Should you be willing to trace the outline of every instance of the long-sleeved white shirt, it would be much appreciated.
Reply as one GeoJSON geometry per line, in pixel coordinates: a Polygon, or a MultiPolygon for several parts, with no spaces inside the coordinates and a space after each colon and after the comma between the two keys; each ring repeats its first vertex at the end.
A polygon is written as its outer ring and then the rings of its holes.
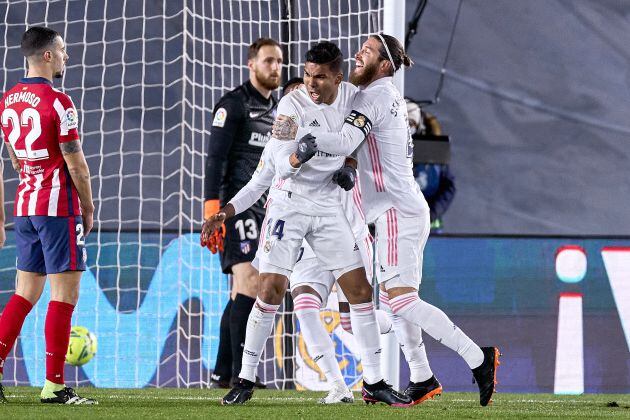
{"type": "MultiPolygon", "coordinates": [[[[270,192],[270,199],[283,201],[299,212],[315,216],[334,215],[340,211],[341,206],[340,187],[332,181],[333,173],[344,165],[346,153],[342,155],[319,152],[310,160],[296,169],[290,166],[289,157],[295,150],[297,142],[286,142],[272,138],[265,147],[258,167],[249,183],[230,201],[238,212],[245,210],[254,195],[251,191],[259,191],[264,183],[266,187],[270,185],[268,178],[273,173],[270,192]]],[[[342,82],[339,87],[335,101],[331,105],[314,103],[304,87],[291,92],[280,100],[277,113],[291,117],[301,126],[319,127],[328,131],[338,131],[342,126],[345,115],[350,112],[352,101],[358,89],[349,83],[342,82]]]]}
{"type": "Polygon", "coordinates": [[[310,132],[317,138],[318,149],[333,154],[348,155],[357,149],[359,179],[363,196],[363,205],[368,223],[372,222],[390,208],[395,208],[405,217],[428,215],[428,205],[413,177],[412,167],[413,145],[409,129],[405,101],[393,84],[391,76],[376,80],[355,95],[351,112],[348,113],[344,123],[340,130],[324,132],[321,128],[302,126],[298,129],[297,139],[310,132]]]}

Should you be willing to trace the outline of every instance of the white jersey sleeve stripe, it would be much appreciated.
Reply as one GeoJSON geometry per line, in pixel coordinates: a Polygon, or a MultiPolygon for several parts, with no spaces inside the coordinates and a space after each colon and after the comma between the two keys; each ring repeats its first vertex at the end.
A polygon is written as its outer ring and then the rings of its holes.
{"type": "Polygon", "coordinates": [[[68,134],[67,124],[63,123],[65,116],[66,111],[61,103],[58,98],[56,98],[53,104],[53,106],[59,117],[60,125],[60,135],[64,136],[68,134]]]}
{"type": "Polygon", "coordinates": [[[49,200],[48,211],[48,216],[57,216],[58,203],[59,199],[60,186],[59,173],[59,168],[56,168],[53,173],[52,186],[49,200]]]}
{"type": "Polygon", "coordinates": [[[375,186],[377,192],[384,192],[385,188],[382,168],[380,162],[380,156],[377,141],[373,134],[369,134],[367,140],[369,153],[373,169],[374,178],[375,186]]]}

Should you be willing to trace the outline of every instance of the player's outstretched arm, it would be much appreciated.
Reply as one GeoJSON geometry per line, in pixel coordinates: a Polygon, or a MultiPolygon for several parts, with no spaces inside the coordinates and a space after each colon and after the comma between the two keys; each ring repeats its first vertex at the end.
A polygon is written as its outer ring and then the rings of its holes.
{"type": "Polygon", "coordinates": [[[90,179],[90,171],[83,153],[80,140],[75,140],[63,143],[60,143],[60,147],[74,185],[77,190],[79,196],[83,220],[83,225],[86,237],[93,227],[94,206],[92,198],[92,193],[90,179]]]}

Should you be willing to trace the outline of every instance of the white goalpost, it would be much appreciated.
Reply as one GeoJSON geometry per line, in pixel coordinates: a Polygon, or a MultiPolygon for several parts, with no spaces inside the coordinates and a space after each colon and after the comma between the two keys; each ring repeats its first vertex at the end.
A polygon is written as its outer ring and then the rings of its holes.
{"type": "MultiPolygon", "coordinates": [[[[3,70],[0,80],[3,93],[24,76],[25,64],[19,50],[20,35],[31,25],[47,25],[63,34],[70,57],[65,76],[54,84],[72,97],[79,111],[81,139],[91,172],[96,211],[94,232],[87,238],[89,270],[83,275],[80,300],[72,324],[88,327],[100,340],[96,357],[82,368],[68,368],[69,384],[115,387],[202,387],[208,384],[215,361],[222,310],[228,298],[228,281],[221,272],[218,258],[199,246],[198,235],[202,219],[204,169],[214,105],[223,94],[247,80],[247,47],[261,35],[281,41],[285,52],[284,78],[301,75],[304,54],[316,41],[329,40],[338,44],[346,58],[346,76],[352,66],[353,56],[368,34],[383,30],[404,40],[404,0],[246,0],[104,0],[97,2],[82,0],[15,0],[0,2],[3,70]]],[[[322,379],[301,343],[299,328],[283,306],[261,362],[260,375],[273,388],[314,388],[322,379]]],[[[26,321],[21,337],[5,366],[3,383],[10,385],[42,384],[45,370],[43,324],[48,296],[48,290],[26,321]]],[[[332,306],[321,314],[335,342],[350,385],[357,383],[361,373],[360,363],[354,355],[351,337],[344,336],[332,306]]],[[[0,308],[4,307],[15,286],[15,248],[8,215],[8,241],[0,253],[0,308]]],[[[18,180],[3,149],[6,211],[10,216],[18,180]]],[[[386,344],[387,378],[396,385],[399,371],[397,342],[386,344]]]]}

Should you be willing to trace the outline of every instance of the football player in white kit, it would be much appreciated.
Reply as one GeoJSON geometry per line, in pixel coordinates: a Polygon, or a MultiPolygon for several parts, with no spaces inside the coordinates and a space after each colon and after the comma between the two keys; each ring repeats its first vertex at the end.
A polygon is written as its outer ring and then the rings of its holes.
{"type": "MultiPolygon", "coordinates": [[[[334,345],[320,318],[320,309],[325,306],[335,283],[335,277],[331,271],[323,269],[320,263],[307,241],[303,241],[302,248],[289,280],[291,293],[294,303],[294,312],[300,323],[300,328],[310,356],[322,371],[331,387],[326,397],[320,399],[320,403],[325,404],[350,403],[354,401],[353,394],[346,384],[336,358],[334,345]]],[[[372,246],[373,240],[367,227],[361,205],[359,185],[354,183],[356,179],[354,167],[346,165],[336,173],[334,179],[346,192],[342,192],[341,196],[344,212],[349,221],[365,267],[368,280],[371,284],[373,267],[372,246]]],[[[230,202],[237,213],[253,205],[272,183],[275,175],[273,161],[264,155],[259,168],[250,181],[230,202]]],[[[337,284],[340,321],[342,329],[352,334],[348,301],[337,284]]],[[[392,329],[392,321],[385,311],[377,309],[377,320],[380,334],[390,333],[392,329]]],[[[259,261],[256,257],[251,264],[259,269],[259,261]]]]}
{"type": "MultiPolygon", "coordinates": [[[[372,288],[366,277],[363,261],[349,223],[342,210],[339,186],[333,182],[333,175],[345,166],[345,155],[318,152],[313,137],[306,135],[295,144],[280,141],[272,138],[263,153],[262,167],[273,162],[275,175],[270,192],[259,252],[260,286],[257,301],[249,316],[240,380],[222,400],[222,404],[242,404],[252,397],[256,370],[265,343],[272,330],[274,316],[284,296],[288,279],[297,260],[303,240],[308,242],[324,269],[332,271],[349,302],[352,329],[359,348],[363,367],[363,398],[370,402],[382,402],[395,406],[407,406],[412,401],[409,397],[393,390],[383,379],[380,369],[380,339],[372,297],[372,288]]],[[[327,130],[339,130],[343,119],[343,112],[352,100],[353,88],[346,84],[341,84],[343,56],[338,48],[330,42],[322,42],[307,52],[304,73],[305,88],[295,91],[282,98],[277,111],[295,118],[298,124],[323,127],[327,130]],[[321,89],[331,82],[337,89],[321,89]]],[[[202,243],[209,239],[227,218],[244,209],[235,208],[233,203],[228,203],[221,211],[206,221],[202,229],[202,243]]]]}
{"type": "MultiPolygon", "coordinates": [[[[472,370],[480,392],[480,403],[483,407],[490,402],[496,382],[496,372],[499,362],[499,352],[497,347],[479,347],[456,326],[442,311],[419,298],[423,252],[429,233],[429,208],[412,174],[413,143],[409,131],[405,101],[392,82],[393,75],[402,65],[409,66],[411,61],[398,40],[390,35],[379,34],[370,36],[356,55],[356,65],[350,77],[351,82],[361,88],[354,99],[351,112],[340,130],[326,133],[313,127],[300,127],[284,115],[279,115],[271,134],[278,139],[291,139],[311,133],[317,137],[318,150],[334,154],[350,154],[357,150],[359,177],[367,220],[376,224],[376,251],[379,267],[378,279],[382,293],[381,301],[388,303],[394,315],[407,322],[394,322],[394,329],[405,351],[410,349],[409,343],[421,343],[421,328],[434,338],[461,355],[472,370]],[[419,328],[409,328],[409,323],[419,328]]],[[[441,386],[425,363],[424,368],[418,372],[422,377],[412,375],[410,383],[405,392],[416,403],[441,391],[441,386]]],[[[415,356],[426,361],[426,354],[422,345],[415,356]]]]}

